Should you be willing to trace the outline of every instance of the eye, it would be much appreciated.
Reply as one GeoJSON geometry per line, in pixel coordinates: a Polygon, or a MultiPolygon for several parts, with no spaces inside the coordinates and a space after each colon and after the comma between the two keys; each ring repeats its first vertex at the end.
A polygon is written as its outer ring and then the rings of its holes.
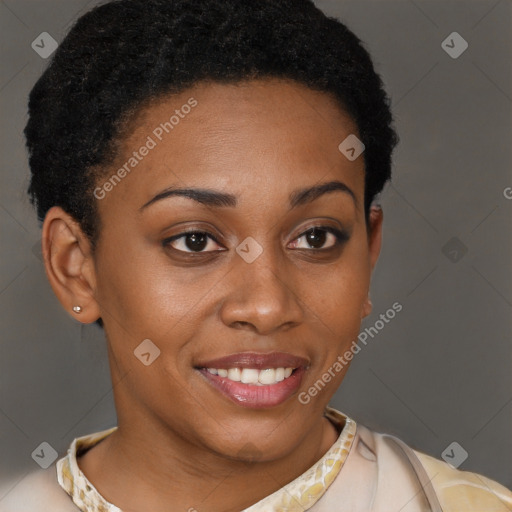
{"type": "Polygon", "coordinates": [[[166,239],[162,242],[164,247],[169,246],[178,251],[190,253],[213,252],[217,251],[219,246],[223,250],[214,237],[210,233],[198,231],[189,231],[191,232],[182,233],[166,239]]]}
{"type": "Polygon", "coordinates": [[[348,234],[335,228],[328,226],[319,226],[310,228],[293,241],[291,243],[293,249],[324,250],[336,247],[348,239],[348,234]]]}

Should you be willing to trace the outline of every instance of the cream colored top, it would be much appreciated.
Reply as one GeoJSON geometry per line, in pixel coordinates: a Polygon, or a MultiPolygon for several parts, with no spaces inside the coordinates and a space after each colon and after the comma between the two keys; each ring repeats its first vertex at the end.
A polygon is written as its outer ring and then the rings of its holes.
{"type": "MultiPolygon", "coordinates": [[[[496,482],[477,474],[456,470],[446,463],[410,448],[395,438],[371,431],[340,412],[328,407],[325,414],[338,429],[339,437],[323,457],[304,473],[275,492],[241,512],[370,512],[478,512],[512,512],[512,492],[496,482]]],[[[122,512],[120,508],[105,500],[81,471],[77,463],[77,457],[105,438],[118,427],[108,429],[74,439],[66,455],[46,470],[39,470],[29,475],[0,501],[0,512],[122,512]]]]}

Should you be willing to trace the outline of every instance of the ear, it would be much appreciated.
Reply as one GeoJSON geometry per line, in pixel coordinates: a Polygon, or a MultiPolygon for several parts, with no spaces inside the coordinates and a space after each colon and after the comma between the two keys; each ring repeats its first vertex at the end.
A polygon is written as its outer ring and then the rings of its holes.
{"type": "MultiPolygon", "coordinates": [[[[380,205],[373,205],[370,207],[369,218],[368,239],[370,271],[372,273],[379,256],[382,244],[383,211],[380,205]]],[[[362,318],[368,316],[372,310],[372,303],[370,297],[370,292],[368,292],[368,296],[362,308],[362,318]]]]}
{"type": "Polygon", "coordinates": [[[369,222],[368,241],[370,258],[371,268],[372,272],[374,268],[379,256],[382,244],[383,211],[381,205],[373,205],[370,207],[369,218],[369,222]]]}
{"type": "Polygon", "coordinates": [[[59,207],[55,206],[48,211],[43,222],[42,235],[42,246],[46,275],[55,294],[64,308],[76,319],[83,323],[91,323],[97,320],[100,316],[99,306],[94,297],[96,288],[96,276],[90,241],[83,232],[76,220],[59,207]],[[82,312],[78,313],[73,311],[73,306],[80,306],[82,312]]]}

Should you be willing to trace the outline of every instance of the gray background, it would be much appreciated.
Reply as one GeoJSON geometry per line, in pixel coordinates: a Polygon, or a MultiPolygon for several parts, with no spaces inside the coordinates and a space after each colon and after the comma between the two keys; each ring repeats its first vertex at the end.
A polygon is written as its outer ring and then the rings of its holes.
{"type": "MultiPolygon", "coordinates": [[[[330,15],[340,17],[366,43],[391,95],[401,142],[395,154],[394,178],[381,197],[385,217],[383,250],[372,279],[373,314],[364,321],[362,330],[370,326],[397,300],[404,309],[362,348],[332,404],[374,430],[394,433],[414,447],[440,458],[447,445],[456,440],[470,455],[460,468],[480,472],[512,488],[512,356],[511,201],[503,193],[511,184],[511,1],[363,1],[317,0],[317,5],[330,15]],[[461,34],[470,46],[457,60],[450,57],[440,45],[453,30],[461,34]]],[[[2,112],[0,218],[0,439],[0,498],[36,466],[30,455],[43,440],[49,442],[62,457],[73,438],[113,426],[116,422],[104,338],[97,326],[82,326],[61,309],[46,280],[40,255],[38,223],[25,195],[29,177],[22,133],[26,120],[27,94],[47,63],[30,46],[43,30],[60,42],[75,18],[98,2],[5,0],[0,3],[1,29],[1,108],[2,112]]]]}

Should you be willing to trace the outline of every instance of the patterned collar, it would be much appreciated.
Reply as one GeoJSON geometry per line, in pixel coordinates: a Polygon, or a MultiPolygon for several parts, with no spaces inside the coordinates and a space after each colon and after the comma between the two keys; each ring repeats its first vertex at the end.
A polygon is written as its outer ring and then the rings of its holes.
{"type": "MultiPolygon", "coordinates": [[[[321,498],[340,471],[351,449],[355,435],[357,426],[355,421],[333,408],[327,407],[324,415],[335,425],[340,434],[336,441],[321,459],[320,459],[304,473],[288,484],[241,512],[261,512],[270,510],[307,511],[321,498]]],[[[69,495],[76,506],[83,512],[122,512],[120,508],[106,501],[78,467],[77,457],[91,448],[117,429],[117,426],[106,430],[76,438],[72,442],[66,456],[57,462],[57,473],[58,483],[69,495]]]]}

